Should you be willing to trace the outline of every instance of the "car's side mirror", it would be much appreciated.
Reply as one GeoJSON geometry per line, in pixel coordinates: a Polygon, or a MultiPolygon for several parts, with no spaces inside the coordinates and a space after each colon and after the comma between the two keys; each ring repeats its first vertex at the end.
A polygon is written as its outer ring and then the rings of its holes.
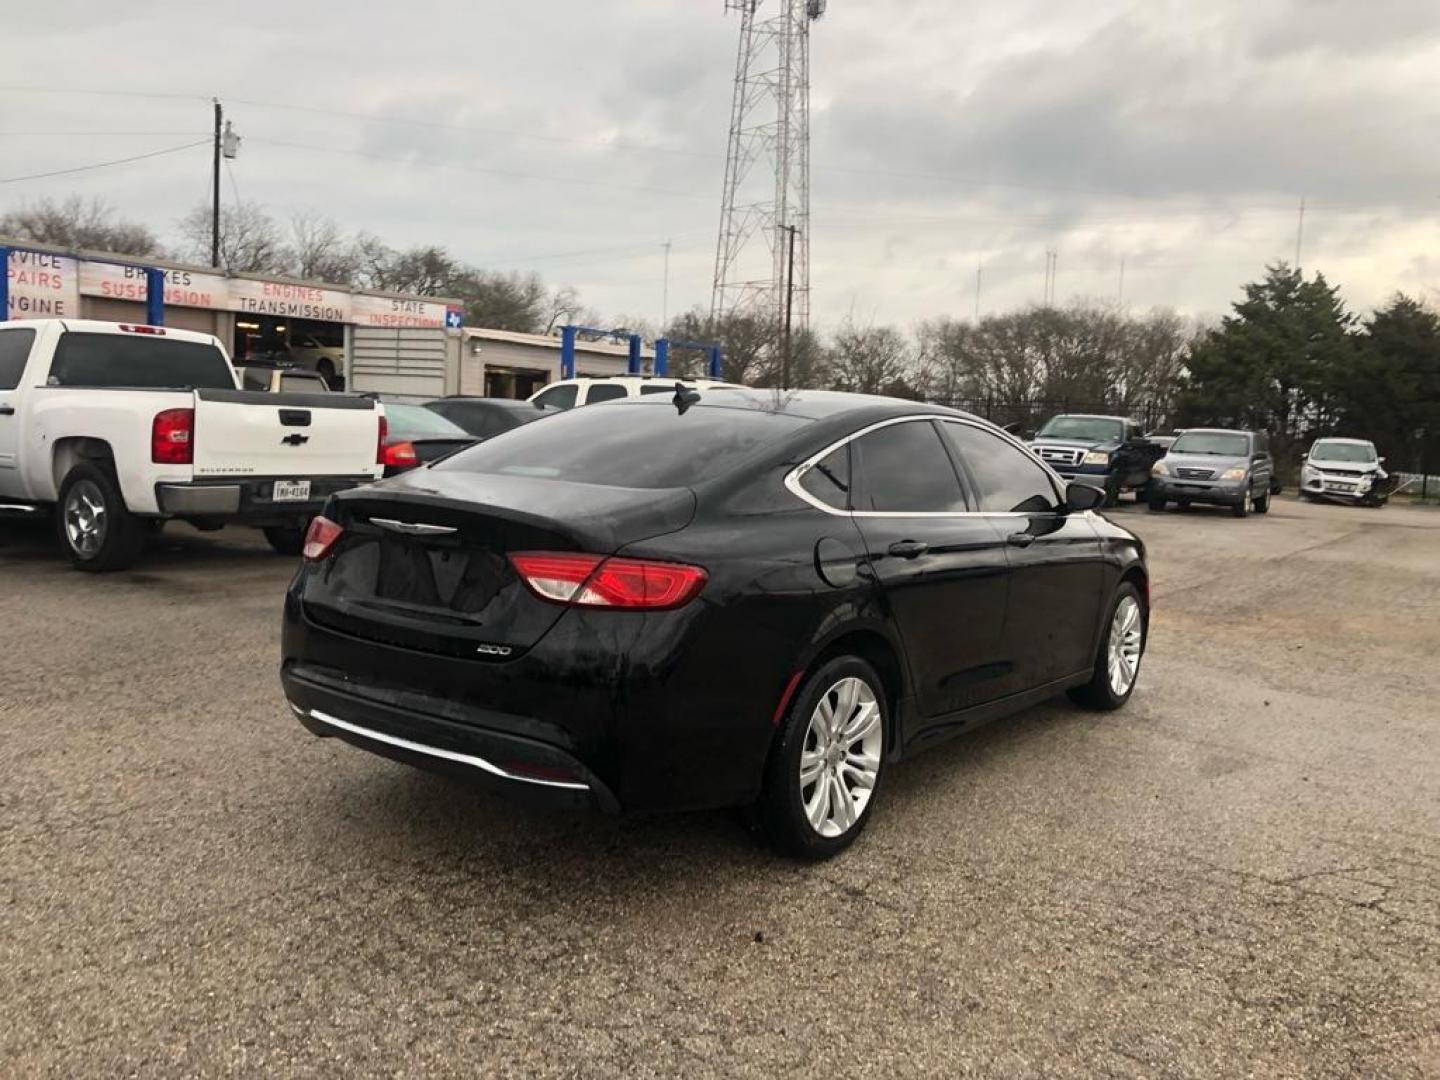
{"type": "Polygon", "coordinates": [[[1377,460],[1380,465],[1385,464],[1387,459],[1385,456],[1380,456],[1377,460]]]}
{"type": "Polygon", "coordinates": [[[1093,485],[1077,482],[1067,484],[1065,495],[1065,506],[1068,511],[1081,512],[1096,509],[1103,505],[1105,494],[1103,490],[1093,485]]]}
{"type": "Polygon", "coordinates": [[[1305,453],[1301,455],[1300,461],[1304,462],[1302,461],[1307,461],[1309,457],[1309,453],[1305,453]]]}

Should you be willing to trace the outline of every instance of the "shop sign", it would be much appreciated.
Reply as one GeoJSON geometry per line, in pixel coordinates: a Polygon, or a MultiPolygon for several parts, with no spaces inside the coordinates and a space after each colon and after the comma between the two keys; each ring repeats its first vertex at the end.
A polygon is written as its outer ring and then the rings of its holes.
{"type": "Polygon", "coordinates": [[[7,269],[8,289],[8,319],[75,318],[80,315],[77,260],[69,257],[28,251],[11,250],[9,254],[7,269]]]}

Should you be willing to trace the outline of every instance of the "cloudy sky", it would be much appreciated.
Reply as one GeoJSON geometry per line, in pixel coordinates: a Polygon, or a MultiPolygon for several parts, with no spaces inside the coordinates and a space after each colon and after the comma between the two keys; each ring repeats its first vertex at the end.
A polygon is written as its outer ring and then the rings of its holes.
{"type": "MultiPolygon", "coordinates": [[[[981,310],[1000,312],[1041,298],[1047,249],[1057,251],[1057,296],[1118,297],[1130,305],[1217,314],[1270,259],[1294,259],[1299,201],[1306,199],[1303,266],[1324,271],[1362,311],[1399,289],[1440,301],[1440,11],[1432,0],[834,0],[812,35],[813,309],[821,326],[849,317],[908,325],[931,315],[974,313],[977,264],[984,264],[981,310]]],[[[660,319],[665,241],[672,242],[669,311],[709,302],[738,21],[719,0],[549,0],[541,3],[417,0],[382,5],[326,0],[249,0],[245,3],[49,0],[7,12],[0,40],[0,211],[45,194],[98,196],[171,238],[177,218],[209,190],[207,146],[45,181],[2,181],[207,139],[210,96],[220,95],[245,142],[224,194],[262,203],[278,217],[316,211],[400,245],[438,242],[478,266],[537,271],[611,317],[660,319]]]]}

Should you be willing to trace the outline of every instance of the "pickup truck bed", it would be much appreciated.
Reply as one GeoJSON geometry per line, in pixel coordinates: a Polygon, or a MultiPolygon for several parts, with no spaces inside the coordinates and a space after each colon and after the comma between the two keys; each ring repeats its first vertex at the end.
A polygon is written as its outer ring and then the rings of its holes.
{"type": "Polygon", "coordinates": [[[275,549],[297,554],[305,526],[331,493],[378,479],[377,449],[384,423],[382,407],[370,399],[341,393],[281,394],[238,390],[235,374],[219,342],[209,335],[122,324],[51,320],[0,324],[0,503],[44,509],[56,506],[58,532],[77,567],[88,570],[116,569],[131,564],[143,548],[144,519],[182,518],[208,529],[234,522],[261,526],[275,549]]]}

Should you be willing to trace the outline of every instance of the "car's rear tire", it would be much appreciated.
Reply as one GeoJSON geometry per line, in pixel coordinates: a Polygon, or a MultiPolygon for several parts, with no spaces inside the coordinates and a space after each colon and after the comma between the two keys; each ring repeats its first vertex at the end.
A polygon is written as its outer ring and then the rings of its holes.
{"type": "Polygon", "coordinates": [[[883,779],[889,718],[885,685],[869,662],[848,654],[827,661],[806,678],[784,718],[767,766],[761,797],[755,809],[758,824],[772,845],[789,856],[807,860],[827,859],[848,847],[866,826],[883,779]]]}
{"type": "Polygon", "coordinates": [[[61,485],[56,520],[59,537],[76,569],[98,573],[125,569],[133,565],[143,551],[146,532],[141,520],[129,512],[125,505],[112,469],[101,463],[83,462],[70,470],[61,485]]]}
{"type": "Polygon", "coordinates": [[[300,555],[303,550],[305,531],[302,527],[276,526],[263,528],[262,531],[268,543],[277,554],[294,557],[300,555]]]}
{"type": "Polygon", "coordinates": [[[1152,512],[1163,512],[1167,506],[1167,499],[1157,496],[1151,496],[1148,500],[1148,509],[1152,512]]]}
{"type": "Polygon", "coordinates": [[[1081,707],[1099,711],[1111,711],[1121,708],[1129,699],[1138,680],[1140,666],[1148,638],[1148,614],[1143,596],[1134,583],[1127,580],[1121,584],[1110,605],[1090,682],[1069,691],[1070,698],[1081,707]]]}

